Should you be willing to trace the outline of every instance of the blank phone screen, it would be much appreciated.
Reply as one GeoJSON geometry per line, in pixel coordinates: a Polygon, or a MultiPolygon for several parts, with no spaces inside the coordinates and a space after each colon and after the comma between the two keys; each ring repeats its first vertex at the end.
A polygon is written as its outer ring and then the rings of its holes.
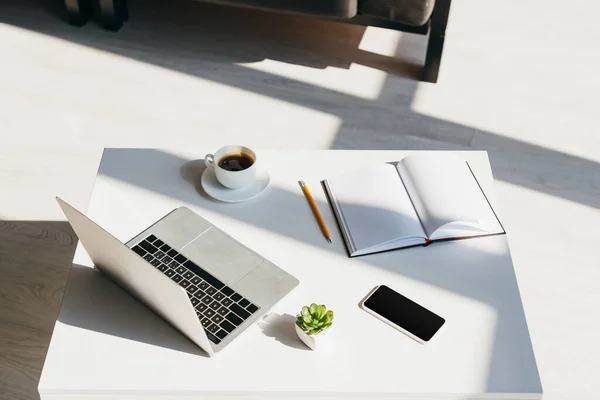
{"type": "Polygon", "coordinates": [[[396,292],[386,286],[382,285],[364,302],[364,306],[378,314],[424,341],[429,341],[445,322],[443,318],[396,292]]]}

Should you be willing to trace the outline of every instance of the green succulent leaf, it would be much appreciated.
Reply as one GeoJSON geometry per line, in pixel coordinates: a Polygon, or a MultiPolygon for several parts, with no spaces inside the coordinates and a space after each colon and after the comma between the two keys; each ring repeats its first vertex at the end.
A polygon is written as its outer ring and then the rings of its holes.
{"type": "Polygon", "coordinates": [[[301,315],[304,316],[310,315],[310,311],[308,307],[306,306],[304,306],[301,311],[301,315]]]}
{"type": "Polygon", "coordinates": [[[309,310],[311,315],[315,315],[317,310],[318,305],[314,303],[313,302],[310,306],[309,310]]]}
{"type": "Polygon", "coordinates": [[[318,307],[318,318],[321,319],[325,314],[327,310],[325,305],[321,305],[319,306],[318,307]]]}

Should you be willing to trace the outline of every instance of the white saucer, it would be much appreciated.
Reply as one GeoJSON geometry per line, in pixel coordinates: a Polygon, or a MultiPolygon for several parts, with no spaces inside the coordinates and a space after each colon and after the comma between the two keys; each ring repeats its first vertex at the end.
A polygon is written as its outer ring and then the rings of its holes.
{"type": "Polygon", "coordinates": [[[270,180],[270,175],[266,169],[258,169],[256,176],[255,181],[248,185],[239,189],[231,189],[223,186],[217,179],[213,169],[206,168],[201,177],[201,186],[208,195],[217,200],[231,203],[242,202],[253,199],[258,196],[268,187],[270,180]]]}

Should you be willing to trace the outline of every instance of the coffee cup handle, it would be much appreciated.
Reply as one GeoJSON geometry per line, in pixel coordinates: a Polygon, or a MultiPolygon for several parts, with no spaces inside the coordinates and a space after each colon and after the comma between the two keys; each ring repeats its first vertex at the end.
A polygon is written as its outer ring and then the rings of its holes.
{"type": "Polygon", "coordinates": [[[207,154],[205,157],[204,161],[207,168],[214,169],[215,165],[214,156],[213,154],[207,154]]]}

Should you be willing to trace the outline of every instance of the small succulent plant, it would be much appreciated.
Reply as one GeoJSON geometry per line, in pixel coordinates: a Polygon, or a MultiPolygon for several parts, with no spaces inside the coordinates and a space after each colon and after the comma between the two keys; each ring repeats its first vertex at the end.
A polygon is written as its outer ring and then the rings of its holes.
{"type": "Polygon", "coordinates": [[[332,325],[334,315],[332,310],[327,310],[326,305],[318,305],[313,303],[309,306],[304,306],[301,311],[301,313],[297,315],[297,319],[296,323],[309,335],[315,335],[328,328],[332,325]]]}

